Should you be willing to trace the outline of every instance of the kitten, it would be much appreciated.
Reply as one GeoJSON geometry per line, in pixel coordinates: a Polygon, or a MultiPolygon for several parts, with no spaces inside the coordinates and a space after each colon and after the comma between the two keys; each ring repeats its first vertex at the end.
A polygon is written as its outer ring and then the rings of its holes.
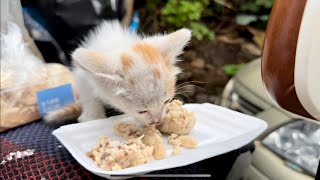
{"type": "Polygon", "coordinates": [[[84,41],[72,54],[75,78],[80,97],[79,103],[74,105],[68,106],[62,109],[48,113],[44,119],[50,123],[56,123],[67,119],[78,118],[78,122],[83,122],[96,119],[106,118],[103,104],[107,104],[119,110],[140,120],[146,124],[157,124],[162,123],[166,110],[166,104],[175,96],[175,90],[176,76],[180,73],[180,69],[175,65],[178,56],[182,53],[183,49],[191,38],[191,31],[185,28],[179,30],[170,34],[146,37],[135,34],[122,27],[118,21],[105,21],[87,36],[84,41]]]}

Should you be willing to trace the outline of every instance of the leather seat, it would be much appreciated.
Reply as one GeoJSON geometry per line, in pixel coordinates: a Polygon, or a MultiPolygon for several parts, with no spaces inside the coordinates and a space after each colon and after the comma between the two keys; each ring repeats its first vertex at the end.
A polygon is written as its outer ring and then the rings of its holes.
{"type": "Polygon", "coordinates": [[[268,93],[279,106],[286,110],[301,116],[314,120],[320,120],[320,23],[318,22],[320,18],[320,0],[275,0],[274,5],[269,20],[267,28],[262,57],[262,76],[264,84],[268,93]]]}

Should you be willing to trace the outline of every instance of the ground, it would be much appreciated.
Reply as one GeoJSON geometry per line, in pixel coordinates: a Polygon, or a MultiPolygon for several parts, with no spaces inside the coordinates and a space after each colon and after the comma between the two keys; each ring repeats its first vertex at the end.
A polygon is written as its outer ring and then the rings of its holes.
{"type": "Polygon", "coordinates": [[[222,92],[226,84],[231,77],[224,72],[223,66],[231,64],[241,64],[246,63],[260,56],[261,50],[258,46],[251,42],[246,42],[244,38],[240,37],[234,38],[230,38],[226,35],[218,35],[215,40],[208,42],[192,42],[190,46],[186,48],[185,53],[181,56],[182,61],[177,64],[183,69],[183,73],[179,75],[178,86],[180,88],[184,87],[178,91],[184,92],[184,98],[185,102],[192,102],[203,103],[201,102],[219,103],[222,92]],[[180,87],[179,84],[184,84],[180,87]]]}
{"type": "MultiPolygon", "coordinates": [[[[225,72],[224,69],[225,65],[236,64],[244,64],[260,56],[261,56],[264,36],[265,35],[264,28],[257,28],[257,26],[253,26],[247,25],[245,26],[237,24],[235,18],[239,12],[222,6],[220,9],[214,9],[213,14],[205,17],[200,21],[206,24],[211,30],[215,32],[215,36],[214,40],[207,40],[199,41],[193,38],[190,44],[186,47],[185,52],[180,58],[182,61],[177,64],[184,70],[178,77],[178,90],[179,98],[183,98],[183,101],[199,103],[208,102],[218,104],[220,101],[222,92],[225,86],[231,77],[231,75],[225,72]]],[[[161,7],[153,7],[153,10],[148,10],[149,6],[144,3],[140,3],[138,7],[140,15],[140,26],[139,30],[145,34],[153,34],[159,32],[172,30],[177,28],[171,28],[161,20],[161,15],[160,11],[161,7]]]]}

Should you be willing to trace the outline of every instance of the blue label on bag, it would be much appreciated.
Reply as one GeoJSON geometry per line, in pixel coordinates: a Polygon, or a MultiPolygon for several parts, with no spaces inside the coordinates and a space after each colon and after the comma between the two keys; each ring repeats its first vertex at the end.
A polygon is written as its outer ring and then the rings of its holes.
{"type": "Polygon", "coordinates": [[[66,105],[74,103],[75,100],[71,84],[65,84],[65,85],[43,90],[37,92],[37,98],[39,111],[41,115],[44,115],[49,112],[52,111],[59,109],[65,106],[66,105]]]}

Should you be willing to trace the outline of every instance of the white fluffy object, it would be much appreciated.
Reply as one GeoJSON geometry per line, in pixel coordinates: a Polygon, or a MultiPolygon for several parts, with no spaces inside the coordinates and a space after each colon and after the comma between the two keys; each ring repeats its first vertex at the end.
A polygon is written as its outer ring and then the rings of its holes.
{"type": "Polygon", "coordinates": [[[1,33],[1,82],[8,80],[13,81],[15,86],[17,86],[34,81],[40,80],[38,74],[45,69],[44,63],[36,57],[24,42],[22,33],[19,27],[14,23],[9,22],[7,25],[7,33],[1,33]]]}

